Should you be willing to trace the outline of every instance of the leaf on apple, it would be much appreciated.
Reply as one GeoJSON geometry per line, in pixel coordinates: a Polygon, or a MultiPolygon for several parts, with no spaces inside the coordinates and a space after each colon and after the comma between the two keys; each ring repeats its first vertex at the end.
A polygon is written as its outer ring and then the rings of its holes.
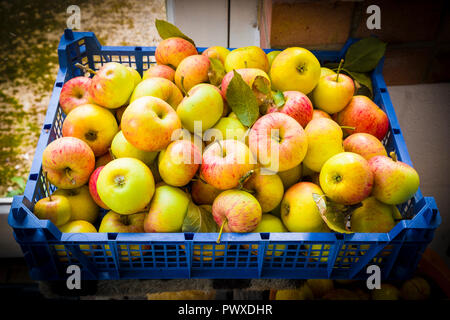
{"type": "Polygon", "coordinates": [[[373,90],[372,83],[371,79],[368,74],[364,73],[350,71],[346,69],[342,69],[342,71],[348,74],[352,79],[356,81],[362,86],[368,89],[370,93],[368,94],[370,94],[369,98],[373,98],[373,90]]]}
{"type": "Polygon", "coordinates": [[[227,101],[232,110],[236,115],[243,125],[250,127],[258,119],[259,115],[259,108],[257,100],[252,90],[246,82],[242,78],[240,74],[233,69],[234,75],[229,84],[227,89],[226,98],[227,101]]]}
{"type": "Polygon", "coordinates": [[[336,203],[327,198],[325,195],[321,195],[314,193],[312,195],[321,216],[324,221],[330,229],[336,232],[343,233],[353,233],[348,226],[348,221],[351,214],[354,210],[362,205],[362,204],[353,205],[349,206],[336,203]]]}
{"type": "Polygon", "coordinates": [[[196,205],[191,201],[188,206],[187,213],[183,222],[182,228],[182,232],[209,232],[213,233],[217,232],[217,225],[213,218],[212,214],[205,209],[201,207],[196,205]]]}
{"type": "Polygon", "coordinates": [[[222,82],[223,77],[225,76],[226,72],[225,68],[222,63],[219,59],[209,57],[210,62],[210,66],[208,71],[208,75],[209,81],[212,85],[219,86],[222,82]]]}
{"type": "Polygon", "coordinates": [[[345,55],[345,62],[343,67],[347,70],[354,72],[368,72],[372,71],[376,67],[378,63],[385,53],[387,44],[379,39],[372,37],[367,37],[369,38],[364,38],[356,42],[349,47],[345,55]]]}
{"type": "Polygon", "coordinates": [[[260,76],[256,76],[253,82],[253,88],[254,88],[258,91],[266,95],[270,94],[271,92],[271,88],[270,83],[267,78],[264,77],[259,75],[260,76]]]}
{"type": "Polygon", "coordinates": [[[195,46],[195,44],[193,40],[184,34],[174,25],[164,20],[156,19],[155,21],[155,25],[157,30],[159,34],[162,39],[166,39],[172,37],[177,37],[182,38],[190,42],[195,46]]]}
{"type": "Polygon", "coordinates": [[[283,106],[285,103],[284,94],[280,91],[278,91],[272,95],[272,98],[275,104],[278,108],[283,106]]]}

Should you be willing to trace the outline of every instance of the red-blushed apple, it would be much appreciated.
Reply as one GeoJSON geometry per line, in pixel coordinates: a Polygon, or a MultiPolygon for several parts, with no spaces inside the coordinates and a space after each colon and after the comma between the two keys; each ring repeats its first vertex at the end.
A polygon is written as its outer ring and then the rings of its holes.
{"type": "Polygon", "coordinates": [[[344,109],[351,99],[355,91],[355,86],[353,80],[349,76],[342,74],[332,74],[320,78],[312,93],[315,107],[324,111],[330,114],[336,113],[344,109]]]}
{"type": "Polygon", "coordinates": [[[194,45],[190,42],[182,38],[176,37],[170,37],[159,42],[155,51],[155,59],[158,64],[167,65],[175,69],[177,68],[180,62],[184,59],[189,56],[198,54],[197,50],[194,45]]]}
{"type": "Polygon", "coordinates": [[[200,179],[197,179],[191,183],[191,193],[192,199],[196,205],[212,205],[214,199],[223,191],[216,188],[204,182],[200,179]]]}
{"type": "Polygon", "coordinates": [[[151,96],[155,97],[160,98],[172,106],[173,109],[176,110],[178,105],[183,99],[183,95],[179,88],[171,81],[167,79],[159,77],[155,77],[146,79],[139,83],[133,92],[130,99],[130,103],[141,97],[146,96],[151,96]]]}
{"type": "Polygon", "coordinates": [[[70,220],[71,214],[71,208],[69,200],[65,196],[51,195],[49,197],[43,198],[36,202],[34,209],[34,213],[39,219],[48,220],[52,222],[58,227],[66,223],[70,220]]]}
{"type": "Polygon", "coordinates": [[[70,221],[80,220],[87,221],[93,224],[97,221],[99,214],[99,208],[90,193],[89,188],[86,184],[80,187],[75,189],[57,189],[53,194],[53,195],[66,197],[69,201],[71,208],[71,216],[70,221]]]}
{"type": "Polygon", "coordinates": [[[212,210],[213,218],[219,227],[223,227],[223,232],[236,232],[240,233],[251,232],[257,227],[261,220],[262,216],[261,206],[255,197],[246,191],[238,190],[225,190],[213,201],[212,210]]]}
{"type": "Polygon", "coordinates": [[[120,158],[112,161],[106,165],[100,172],[97,181],[97,191],[102,201],[112,210],[121,214],[132,214],[142,211],[149,203],[154,193],[155,188],[154,179],[151,170],[140,160],[132,158],[120,158]]]}
{"type": "Polygon", "coordinates": [[[336,115],[336,120],[339,125],[349,127],[354,127],[355,129],[350,129],[344,128],[343,131],[349,135],[355,133],[363,132],[371,134],[381,141],[386,134],[389,128],[389,120],[385,112],[381,109],[371,100],[365,96],[358,95],[352,97],[352,98],[346,107],[336,115]]]}
{"type": "Polygon", "coordinates": [[[182,92],[187,92],[193,87],[198,84],[203,83],[209,82],[208,72],[210,67],[210,61],[208,57],[201,55],[192,55],[182,60],[176,69],[175,76],[175,83],[182,92]]]}
{"type": "Polygon", "coordinates": [[[62,128],[62,135],[65,137],[75,137],[80,139],[87,143],[94,153],[95,156],[99,156],[106,153],[114,137],[118,131],[118,127],[117,122],[114,116],[109,110],[93,104],[85,104],[74,109],[64,120],[62,128]]]}
{"type": "Polygon", "coordinates": [[[414,196],[419,187],[420,180],[417,171],[409,165],[403,162],[399,161],[398,162],[395,156],[394,159],[382,155],[373,157],[369,161],[369,165],[374,176],[374,185],[372,195],[381,202],[388,204],[397,205],[405,202],[414,196]]]}
{"type": "Polygon", "coordinates": [[[382,143],[374,136],[366,133],[356,133],[347,137],[343,142],[343,146],[345,151],[349,152],[353,152],[362,155],[366,160],[370,160],[373,156],[382,155],[387,156],[386,150],[382,143]]]}
{"type": "Polygon", "coordinates": [[[219,59],[223,65],[225,62],[226,58],[230,52],[227,48],[220,46],[213,46],[206,49],[206,50],[202,52],[202,55],[212,58],[219,59]]]}
{"type": "Polygon", "coordinates": [[[88,77],[78,76],[67,81],[63,86],[61,90],[59,101],[61,107],[63,111],[67,115],[71,111],[77,107],[91,102],[91,98],[89,94],[89,88],[91,84],[92,79],[88,77]]]}
{"type": "Polygon", "coordinates": [[[122,117],[121,127],[123,134],[127,141],[140,150],[149,151],[159,151],[165,148],[171,142],[174,131],[181,128],[181,122],[175,110],[166,102],[159,98],[149,96],[145,96],[133,101],[126,109],[122,117]]]}
{"type": "Polygon", "coordinates": [[[283,113],[276,112],[267,114],[258,119],[251,128],[249,135],[249,147],[253,154],[256,155],[260,164],[271,171],[275,172],[288,170],[300,164],[303,160],[306,154],[308,147],[308,143],[305,132],[300,124],[293,118],[283,113]]]}
{"type": "Polygon", "coordinates": [[[169,185],[181,187],[189,183],[196,173],[201,163],[202,155],[199,149],[195,145],[195,144],[188,140],[176,140],[170,144],[167,148],[159,153],[158,162],[158,167],[161,178],[169,185]]]}
{"type": "Polygon", "coordinates": [[[95,169],[101,166],[103,166],[107,164],[108,163],[113,160],[112,156],[110,152],[108,152],[96,158],[95,167],[95,169]]]}
{"type": "Polygon", "coordinates": [[[332,117],[327,113],[323,111],[318,109],[314,109],[313,112],[313,114],[312,119],[321,118],[325,118],[332,119],[332,117]]]}
{"type": "Polygon", "coordinates": [[[91,148],[83,140],[73,137],[61,137],[51,142],[44,150],[42,158],[42,170],[47,173],[49,181],[58,188],[69,189],[77,188],[87,183],[92,172],[95,166],[95,157],[91,148]]]}
{"type": "Polygon", "coordinates": [[[111,144],[111,152],[115,158],[135,158],[142,161],[147,165],[149,165],[153,163],[158,155],[158,152],[145,151],[138,149],[125,139],[122,131],[119,131],[114,138],[111,144]]]}
{"type": "Polygon", "coordinates": [[[236,69],[249,68],[253,68],[260,69],[267,73],[269,70],[269,62],[267,56],[263,50],[259,47],[255,46],[248,46],[246,47],[238,48],[231,51],[227,56],[224,63],[225,68],[227,73],[236,69]]]}
{"type": "Polygon", "coordinates": [[[343,152],[333,156],[326,161],[322,167],[319,179],[321,188],[330,199],[338,203],[348,205],[356,204],[367,198],[371,194],[374,182],[373,175],[368,162],[361,156],[355,153],[347,152],[343,152]]]}
{"type": "Polygon", "coordinates": [[[142,80],[144,80],[155,77],[159,77],[167,79],[173,82],[174,82],[175,70],[170,67],[166,65],[159,65],[155,64],[150,67],[150,68],[145,71],[144,71],[143,75],[142,80]]]}
{"type": "Polygon", "coordinates": [[[242,142],[235,140],[221,140],[213,143],[208,146],[203,153],[202,162],[200,169],[200,177],[209,184],[218,189],[223,190],[230,189],[238,186],[249,172],[255,168],[256,160],[247,146],[242,142]]]}
{"type": "Polygon", "coordinates": [[[312,119],[313,113],[313,106],[309,98],[304,94],[298,91],[286,91],[282,93],[284,94],[285,101],[284,105],[280,107],[274,105],[268,108],[267,113],[278,112],[284,113],[290,116],[296,120],[304,129],[308,123],[312,119]]]}
{"type": "Polygon", "coordinates": [[[282,200],[284,192],[284,188],[283,183],[280,177],[276,174],[262,174],[260,170],[256,170],[244,184],[244,188],[248,191],[252,191],[252,195],[257,199],[261,206],[262,212],[265,213],[269,212],[276,208],[282,200]]]}
{"type": "Polygon", "coordinates": [[[134,81],[132,73],[123,65],[115,62],[108,62],[101,67],[96,73],[92,79],[89,89],[89,93],[94,103],[109,109],[115,109],[124,105],[128,100],[134,88],[134,81]]]}
{"type": "Polygon", "coordinates": [[[103,168],[105,166],[101,166],[97,168],[96,168],[91,175],[89,181],[89,191],[93,200],[94,200],[97,205],[104,209],[105,209],[109,210],[108,206],[105,204],[103,202],[100,198],[97,191],[97,184],[98,176],[100,172],[103,168]]]}

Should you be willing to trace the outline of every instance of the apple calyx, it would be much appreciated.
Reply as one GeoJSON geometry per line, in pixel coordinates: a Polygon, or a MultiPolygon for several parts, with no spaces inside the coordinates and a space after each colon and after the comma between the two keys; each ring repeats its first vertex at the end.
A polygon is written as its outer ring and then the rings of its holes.
{"type": "Polygon", "coordinates": [[[114,181],[117,186],[123,186],[125,183],[125,177],[121,175],[117,175],[119,176],[114,177],[114,181]]]}
{"type": "Polygon", "coordinates": [[[128,216],[129,215],[120,215],[119,220],[120,218],[120,222],[126,226],[130,225],[130,220],[128,216]]]}
{"type": "Polygon", "coordinates": [[[85,137],[88,141],[95,141],[97,138],[97,131],[92,130],[88,130],[90,131],[86,132],[85,137]]]}
{"type": "Polygon", "coordinates": [[[96,74],[96,71],[93,70],[86,65],[83,65],[79,63],[76,63],[75,66],[76,67],[84,71],[85,75],[87,73],[93,74],[96,74]]]}
{"type": "Polygon", "coordinates": [[[71,176],[71,173],[72,169],[68,167],[67,166],[64,170],[66,175],[69,179],[71,183],[72,184],[74,185],[76,183],[75,178],[74,180],[71,176]]]}
{"type": "Polygon", "coordinates": [[[398,160],[396,153],[393,151],[389,153],[389,155],[394,162],[397,162],[398,160]]]}
{"type": "Polygon", "coordinates": [[[344,59],[341,59],[336,73],[336,80],[334,81],[338,82],[339,75],[344,61],[344,59]]]}
{"type": "Polygon", "coordinates": [[[333,181],[337,183],[341,182],[342,180],[342,176],[338,174],[337,174],[333,176],[333,181]]]}
{"type": "Polygon", "coordinates": [[[296,68],[300,73],[304,73],[306,70],[307,72],[306,63],[303,63],[303,64],[296,67],[296,68]]]}

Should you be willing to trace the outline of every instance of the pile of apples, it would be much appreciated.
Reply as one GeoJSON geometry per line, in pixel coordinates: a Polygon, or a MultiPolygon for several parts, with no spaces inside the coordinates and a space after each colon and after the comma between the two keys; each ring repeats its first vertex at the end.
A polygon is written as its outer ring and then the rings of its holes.
{"type": "Polygon", "coordinates": [[[62,232],[98,232],[118,232],[182,232],[189,206],[200,206],[216,222],[212,232],[331,232],[312,195],[324,196],[335,203],[347,206],[361,204],[351,215],[351,232],[388,232],[395,226],[396,206],[410,199],[419,188],[419,176],[412,167],[388,155],[382,141],[389,129],[389,120],[385,113],[368,97],[356,94],[355,82],[346,75],[323,67],[312,53],[304,48],[294,47],[267,53],[255,45],[231,50],[214,45],[200,54],[192,43],[180,37],[172,37],[161,41],[155,51],[156,63],[141,75],[135,69],[113,62],[106,63],[91,77],[75,77],[64,84],[60,96],[60,105],[66,116],[62,128],[62,137],[51,142],[43,152],[42,169],[48,182],[59,188],[51,195],[37,202],[34,211],[38,218],[51,220],[62,232]],[[255,120],[248,125],[250,111],[242,107],[245,92],[250,92],[256,98],[259,110],[255,120]],[[238,78],[242,79],[250,90],[237,95],[238,78]],[[224,70],[222,76],[212,73],[212,63],[224,70]],[[102,218],[100,208],[108,211],[102,218]]]}

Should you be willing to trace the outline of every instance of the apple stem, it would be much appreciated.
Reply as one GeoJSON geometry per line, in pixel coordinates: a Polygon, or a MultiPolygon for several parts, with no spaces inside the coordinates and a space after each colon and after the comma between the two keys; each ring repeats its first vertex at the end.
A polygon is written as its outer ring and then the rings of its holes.
{"type": "Polygon", "coordinates": [[[339,126],[343,129],[354,130],[356,130],[356,127],[346,126],[339,126]]]}
{"type": "Polygon", "coordinates": [[[239,179],[239,189],[243,189],[243,184],[254,174],[255,170],[254,171],[253,169],[249,171],[245,174],[239,179]]]}
{"type": "Polygon", "coordinates": [[[218,243],[220,243],[220,239],[222,234],[224,225],[226,221],[226,219],[225,217],[221,225],[218,237],[216,241],[216,243],[220,244],[218,243]]]}
{"type": "Polygon", "coordinates": [[[396,153],[393,151],[389,153],[389,154],[393,161],[397,162],[398,160],[396,153]]]}
{"type": "Polygon", "coordinates": [[[47,171],[45,171],[44,176],[45,185],[47,190],[48,196],[50,201],[53,201],[51,195],[49,184],[48,176],[47,175],[47,171]]]}
{"type": "Polygon", "coordinates": [[[341,59],[337,70],[336,77],[336,82],[338,82],[339,75],[342,67],[342,65],[344,61],[344,59],[341,59]]]}
{"type": "Polygon", "coordinates": [[[79,63],[76,63],[75,66],[76,67],[82,70],[86,73],[87,72],[91,74],[96,74],[96,71],[93,70],[86,65],[83,65],[79,63]]]}

